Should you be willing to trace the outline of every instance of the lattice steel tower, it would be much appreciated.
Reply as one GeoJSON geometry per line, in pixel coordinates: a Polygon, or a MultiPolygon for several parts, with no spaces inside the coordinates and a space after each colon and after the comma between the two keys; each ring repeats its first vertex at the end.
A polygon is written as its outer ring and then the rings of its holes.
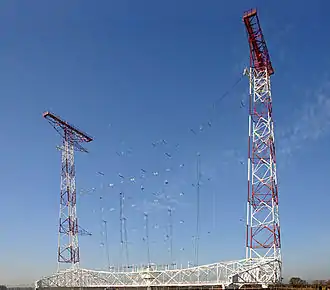
{"type": "Polygon", "coordinates": [[[270,81],[270,77],[274,72],[260,25],[256,10],[250,10],[244,14],[243,19],[247,32],[250,50],[250,69],[244,72],[249,78],[250,87],[249,116],[248,155],[248,193],[247,214],[246,257],[248,260],[257,259],[268,259],[273,262],[273,282],[277,282],[281,281],[281,254],[280,227],[278,207],[278,190],[276,170],[275,142],[274,133],[274,125],[272,113],[272,101],[270,81]]]}
{"type": "Polygon", "coordinates": [[[72,267],[79,267],[80,256],[79,251],[78,237],[81,228],[79,227],[76,209],[76,185],[75,174],[74,151],[89,152],[80,144],[84,142],[90,142],[94,139],[61,119],[50,112],[45,112],[43,115],[62,137],[63,141],[62,147],[58,148],[62,151],[61,177],[60,200],[59,232],[58,237],[58,270],[60,270],[62,264],[71,264],[72,267]]]}

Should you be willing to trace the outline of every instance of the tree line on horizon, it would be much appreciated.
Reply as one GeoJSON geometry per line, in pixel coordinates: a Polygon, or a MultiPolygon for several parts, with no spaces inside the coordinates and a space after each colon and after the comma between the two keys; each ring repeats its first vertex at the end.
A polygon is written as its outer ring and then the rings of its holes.
{"type": "Polygon", "coordinates": [[[291,277],[289,281],[289,285],[292,287],[300,287],[309,286],[316,287],[320,286],[322,287],[326,287],[330,289],[330,279],[326,280],[315,280],[311,282],[307,282],[307,281],[302,279],[299,277],[291,277]]]}

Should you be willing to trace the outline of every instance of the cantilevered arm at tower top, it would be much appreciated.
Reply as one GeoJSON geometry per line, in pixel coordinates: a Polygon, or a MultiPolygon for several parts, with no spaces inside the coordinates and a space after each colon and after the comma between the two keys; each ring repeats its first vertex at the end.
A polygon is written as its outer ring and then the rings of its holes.
{"type": "Polygon", "coordinates": [[[84,147],[80,145],[80,143],[89,142],[93,141],[93,138],[62,119],[54,114],[48,111],[43,113],[43,117],[48,120],[48,121],[63,138],[70,143],[73,144],[75,149],[80,151],[87,152],[88,152],[84,147]]]}
{"type": "Polygon", "coordinates": [[[267,47],[259,21],[256,9],[252,9],[244,13],[243,20],[247,31],[250,49],[250,66],[258,70],[262,70],[267,68],[268,75],[272,75],[274,72],[271,62],[267,47]]]}

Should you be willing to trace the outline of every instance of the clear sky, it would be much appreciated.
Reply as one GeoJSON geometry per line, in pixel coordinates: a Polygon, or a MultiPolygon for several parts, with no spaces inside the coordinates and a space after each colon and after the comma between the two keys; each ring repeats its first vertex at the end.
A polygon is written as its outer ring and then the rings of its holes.
{"type": "Polygon", "coordinates": [[[249,57],[247,38],[241,18],[244,11],[252,7],[257,7],[275,71],[272,82],[277,149],[284,271],[285,278],[296,274],[306,279],[329,278],[329,217],[328,170],[330,131],[330,42],[328,37],[330,24],[328,1],[314,1],[300,6],[294,1],[210,1],[128,1],[1,1],[0,6],[0,78],[2,135],[0,237],[0,283],[18,284],[31,282],[56,270],[60,174],[60,153],[55,147],[60,144],[60,137],[42,117],[42,111],[51,110],[96,138],[88,147],[90,154],[76,154],[79,225],[93,233],[92,237],[80,237],[82,267],[104,270],[106,263],[100,213],[107,220],[111,263],[120,263],[119,206],[119,190],[125,191],[129,263],[147,263],[147,250],[144,242],[143,211],[149,212],[151,260],[158,263],[166,263],[170,261],[164,234],[168,222],[167,207],[173,206],[173,251],[179,262],[193,261],[192,237],[195,232],[196,191],[192,184],[196,182],[196,154],[200,151],[202,171],[199,263],[210,263],[222,260],[244,258],[244,224],[246,203],[247,109],[239,105],[247,101],[248,79],[243,79],[211,113],[212,103],[224,94],[240,77],[249,57]],[[167,144],[151,144],[164,139],[167,144]],[[118,172],[126,178],[122,184],[118,172]],[[141,179],[141,168],[147,171],[141,179]]]}

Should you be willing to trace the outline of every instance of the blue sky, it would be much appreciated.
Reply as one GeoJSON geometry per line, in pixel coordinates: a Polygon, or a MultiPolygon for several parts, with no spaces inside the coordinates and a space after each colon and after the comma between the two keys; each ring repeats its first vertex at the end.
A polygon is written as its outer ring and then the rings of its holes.
{"type": "Polygon", "coordinates": [[[1,162],[2,192],[1,196],[0,283],[16,284],[27,283],[56,270],[60,174],[60,152],[55,149],[61,139],[42,117],[42,111],[51,110],[96,138],[89,146],[90,154],[76,154],[79,224],[92,232],[93,237],[80,237],[82,267],[101,269],[107,265],[102,246],[101,209],[107,222],[111,263],[119,263],[119,190],[125,191],[130,263],[143,263],[147,261],[146,247],[143,241],[143,211],[149,211],[151,260],[167,264],[169,257],[163,234],[168,220],[167,206],[172,205],[175,209],[173,216],[173,241],[174,253],[182,263],[193,260],[192,236],[195,230],[195,211],[196,153],[200,151],[202,164],[200,263],[244,258],[244,222],[246,203],[246,171],[247,141],[247,111],[239,104],[247,99],[248,81],[244,78],[212,112],[212,104],[240,78],[249,56],[247,39],[241,18],[244,11],[252,7],[257,7],[275,71],[272,81],[276,133],[284,273],[286,277],[297,275],[306,279],[329,278],[329,254],[328,206],[330,199],[327,189],[330,131],[330,91],[329,58],[330,43],[326,37],[330,23],[327,13],[330,4],[325,1],[314,1],[312,5],[298,5],[294,2],[232,1],[122,1],[36,1],[30,2],[6,1],[0,2],[0,89],[2,97],[0,120],[2,124],[1,162]],[[163,139],[168,143],[153,147],[152,143],[163,139]],[[140,168],[146,169],[146,178],[140,179],[140,168]],[[161,193],[168,199],[157,198],[151,193],[161,193]],[[118,172],[125,176],[125,182],[121,185],[118,172]],[[135,176],[136,184],[127,180],[135,176]],[[173,158],[167,158],[164,153],[170,153],[173,158]],[[213,126],[205,126],[210,119],[213,126]],[[143,182],[144,192],[139,188],[143,182]]]}

